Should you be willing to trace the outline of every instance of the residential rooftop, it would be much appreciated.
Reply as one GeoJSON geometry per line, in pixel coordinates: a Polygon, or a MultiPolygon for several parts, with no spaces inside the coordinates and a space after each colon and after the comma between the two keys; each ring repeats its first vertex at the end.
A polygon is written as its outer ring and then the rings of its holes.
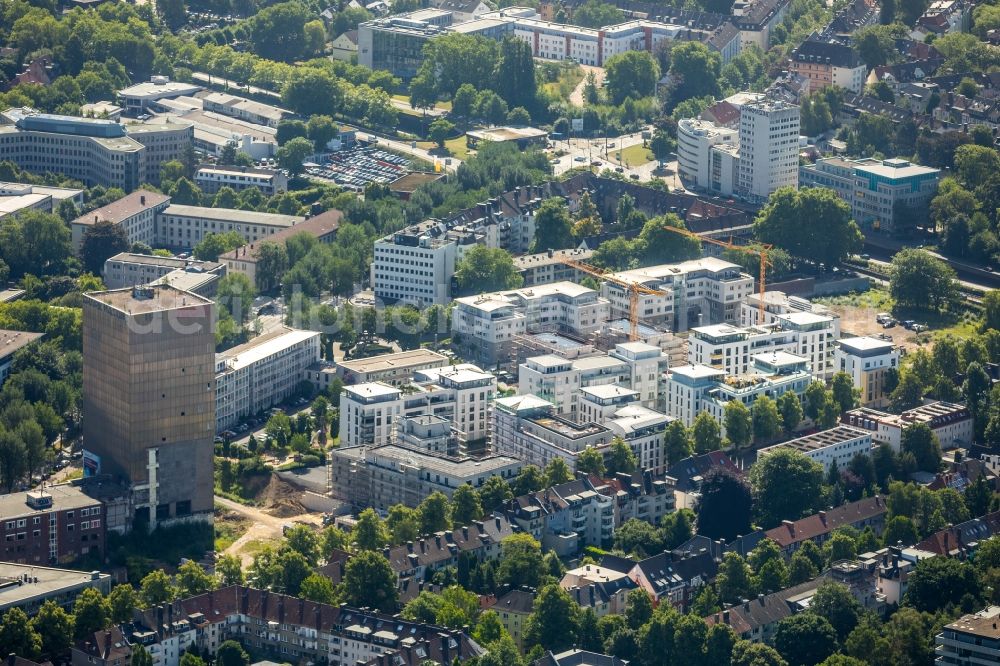
{"type": "Polygon", "coordinates": [[[83,493],[80,488],[70,485],[54,485],[45,487],[41,492],[51,498],[51,503],[44,508],[36,508],[29,503],[33,497],[38,496],[39,491],[19,492],[0,495],[0,519],[6,519],[28,517],[45,514],[52,510],[74,510],[80,508],[92,506],[101,502],[83,493]]]}
{"type": "Polygon", "coordinates": [[[145,210],[155,208],[170,201],[170,196],[146,190],[138,190],[102,207],[80,216],[71,222],[72,224],[81,225],[93,225],[99,222],[105,221],[117,224],[145,210]]]}
{"type": "Polygon", "coordinates": [[[850,426],[838,425],[838,426],[770,447],[763,450],[787,448],[802,452],[814,451],[864,437],[870,438],[871,434],[867,431],[850,426]]]}
{"type": "Polygon", "coordinates": [[[305,217],[234,209],[215,208],[175,204],[170,204],[162,211],[161,215],[168,215],[198,218],[225,222],[244,223],[273,226],[291,227],[304,221],[305,217]]]}
{"type": "MultiPolygon", "coordinates": [[[[41,338],[44,334],[33,332],[21,331],[0,329],[0,359],[4,359],[12,355],[22,348],[41,338]]],[[[4,515],[0,512],[0,516],[4,515]]]]}
{"type": "Polygon", "coordinates": [[[405,368],[423,364],[439,362],[448,365],[448,357],[429,349],[415,349],[396,353],[386,354],[361,359],[340,361],[337,365],[349,371],[361,374],[365,374],[388,371],[399,368],[405,368]]]}
{"type": "MultiPolygon", "coordinates": [[[[46,567],[35,564],[21,564],[10,562],[0,562],[0,611],[11,607],[31,604],[32,601],[52,597],[69,588],[90,585],[109,578],[109,574],[46,567]],[[29,582],[25,582],[25,577],[28,577],[29,582]]],[[[90,504],[96,503],[91,499],[90,504]]]]}

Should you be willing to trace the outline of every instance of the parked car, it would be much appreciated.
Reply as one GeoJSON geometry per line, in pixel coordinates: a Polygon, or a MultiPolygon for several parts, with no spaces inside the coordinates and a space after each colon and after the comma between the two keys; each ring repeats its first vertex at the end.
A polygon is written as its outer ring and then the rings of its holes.
{"type": "Polygon", "coordinates": [[[914,320],[904,320],[902,323],[903,327],[907,329],[912,330],[916,323],[914,320]]]}

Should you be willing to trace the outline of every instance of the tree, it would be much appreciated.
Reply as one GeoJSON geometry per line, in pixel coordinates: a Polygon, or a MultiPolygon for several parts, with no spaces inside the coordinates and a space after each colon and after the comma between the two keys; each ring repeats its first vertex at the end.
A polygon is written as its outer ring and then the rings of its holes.
{"type": "MultiPolygon", "coordinates": [[[[339,111],[344,102],[344,91],[339,81],[331,73],[315,68],[295,68],[282,89],[282,99],[287,106],[300,115],[306,116],[330,114],[339,111]]],[[[301,135],[301,139],[307,135],[301,135]]]]}
{"type": "Polygon", "coordinates": [[[724,409],[724,424],[726,436],[737,450],[750,444],[753,434],[753,425],[750,410],[739,400],[729,400],[724,409]]]}
{"type": "Polygon", "coordinates": [[[217,666],[249,666],[250,658],[248,654],[239,642],[234,640],[227,640],[222,643],[217,650],[215,656],[217,666]]]}
{"type": "Polygon", "coordinates": [[[844,640],[857,625],[864,611],[854,596],[844,584],[828,581],[821,584],[814,595],[810,604],[810,610],[828,621],[834,629],[840,641],[844,640]]]}
{"type": "Polygon", "coordinates": [[[510,486],[505,480],[498,476],[490,476],[480,489],[479,492],[484,511],[491,512],[500,508],[508,502],[513,499],[514,495],[510,486]]]}
{"type": "Polygon", "coordinates": [[[711,51],[706,45],[693,41],[676,44],[670,51],[670,74],[678,83],[671,92],[668,106],[672,110],[680,101],[708,96],[715,97],[721,92],[718,81],[721,64],[721,59],[718,53],[711,51]]]}
{"type": "Polygon", "coordinates": [[[757,240],[775,244],[797,257],[806,257],[833,266],[861,247],[861,231],[851,218],[849,206],[831,190],[824,188],[805,188],[799,191],[785,187],[773,192],[754,222],[754,233],[757,240]],[[801,223],[801,219],[810,219],[813,223],[806,230],[801,223]]]}
{"type": "Polygon", "coordinates": [[[134,611],[139,605],[139,597],[132,585],[128,584],[119,584],[114,587],[108,597],[108,601],[111,609],[111,619],[113,623],[120,624],[128,622],[132,620],[134,611]]]}
{"type": "Polygon", "coordinates": [[[667,227],[685,230],[684,222],[675,214],[669,213],[662,216],[651,218],[645,223],[639,236],[640,244],[643,248],[643,259],[650,263],[672,263],[699,257],[701,253],[700,241],[695,238],[668,230],[667,227]]]}
{"type": "Polygon", "coordinates": [[[561,651],[572,646],[576,639],[579,608],[567,592],[557,584],[551,584],[542,588],[535,600],[532,612],[528,619],[525,637],[525,645],[541,645],[545,650],[561,651]]]}
{"type": "Polygon", "coordinates": [[[664,447],[668,465],[672,465],[690,456],[692,452],[692,443],[687,429],[680,420],[673,420],[667,426],[664,437],[664,447]]]}
{"type": "Polygon", "coordinates": [[[554,457],[546,466],[545,471],[546,487],[552,487],[573,480],[573,474],[566,462],[560,457],[554,457]]]}
{"type": "Polygon", "coordinates": [[[789,664],[807,666],[814,666],[833,654],[837,648],[836,632],[827,619],[814,613],[804,612],[784,618],[777,625],[774,636],[774,647],[789,664]]]}
{"type": "Polygon", "coordinates": [[[428,125],[428,138],[438,144],[438,147],[443,149],[448,138],[455,130],[455,125],[445,118],[439,118],[428,125]]]}
{"type": "Polygon", "coordinates": [[[792,556],[789,562],[788,573],[788,585],[796,585],[815,578],[818,573],[818,569],[812,562],[808,556],[800,552],[795,552],[792,556]]]}
{"type": "Polygon", "coordinates": [[[401,504],[397,504],[390,507],[385,525],[389,532],[393,544],[403,544],[417,539],[420,534],[420,512],[401,504]]]}
{"type": "Polygon", "coordinates": [[[203,261],[218,261],[218,256],[242,246],[245,242],[244,238],[236,231],[226,231],[228,232],[206,234],[200,242],[193,248],[193,253],[196,258],[203,261]]]}
{"type": "Polygon", "coordinates": [[[716,584],[720,599],[725,603],[737,603],[742,599],[748,599],[754,595],[755,589],[752,570],[743,558],[735,552],[729,552],[724,554],[720,564],[716,584]]]}
{"type": "Polygon", "coordinates": [[[540,545],[531,535],[522,533],[505,537],[501,542],[501,554],[499,567],[497,573],[497,580],[500,585],[509,585],[512,589],[524,586],[537,588],[543,579],[544,569],[540,545]]]}
{"type": "Polygon", "coordinates": [[[595,28],[620,23],[623,19],[622,12],[613,6],[602,3],[595,0],[588,0],[587,2],[577,7],[573,13],[572,20],[573,24],[585,27],[595,28]]]}
{"type": "Polygon", "coordinates": [[[309,18],[309,10],[299,2],[284,2],[266,8],[257,13],[250,21],[250,38],[254,46],[254,53],[268,59],[290,62],[303,55],[306,45],[305,25],[309,18]]]}
{"type": "Polygon", "coordinates": [[[128,237],[122,225],[105,220],[102,220],[88,227],[84,233],[81,249],[81,256],[85,270],[99,276],[103,271],[105,260],[119,253],[128,251],[130,247],[128,237]]]}
{"type": "Polygon", "coordinates": [[[299,137],[292,139],[287,143],[279,148],[276,154],[277,161],[280,167],[287,170],[291,175],[295,176],[302,172],[304,162],[314,151],[314,146],[309,140],[299,137]]]}
{"type": "Polygon", "coordinates": [[[900,373],[899,380],[896,387],[890,394],[890,409],[894,412],[900,412],[915,408],[921,404],[925,390],[924,386],[917,375],[911,368],[900,373]]]}
{"type": "Polygon", "coordinates": [[[803,514],[816,508],[820,502],[823,477],[823,467],[799,452],[785,449],[780,449],[757,461],[750,469],[749,479],[760,519],[765,526],[775,525],[786,519],[793,520],[800,518],[803,514]]]}
{"type": "Polygon", "coordinates": [[[648,594],[643,588],[638,588],[630,591],[626,598],[626,620],[630,628],[637,631],[651,619],[654,611],[653,603],[648,594]]]}
{"type": "Polygon", "coordinates": [[[230,555],[221,555],[216,562],[216,573],[223,586],[244,584],[244,579],[241,561],[236,556],[230,555]]]}
{"type": "Polygon", "coordinates": [[[768,396],[763,395],[756,398],[752,407],[753,436],[757,440],[766,441],[775,438],[781,431],[781,419],[775,401],[768,396]]]}
{"type": "Polygon", "coordinates": [[[576,461],[576,467],[577,471],[590,475],[601,477],[605,476],[605,467],[604,456],[597,448],[589,446],[578,454],[576,461]]]}
{"type": "Polygon", "coordinates": [[[532,246],[532,252],[543,252],[549,249],[562,249],[568,247],[572,240],[572,222],[564,198],[554,197],[544,201],[538,209],[535,216],[535,236],[532,246]]]}
{"type": "MultiPolygon", "coordinates": [[[[967,144],[958,147],[954,155],[955,166],[959,179],[967,188],[975,188],[986,182],[992,174],[1000,173],[1000,156],[995,149],[972,144],[967,144]]],[[[963,79],[960,87],[967,82],[975,87],[975,83],[970,79],[963,79]]]]}
{"type": "Polygon", "coordinates": [[[977,600],[981,589],[977,579],[975,569],[970,563],[955,559],[938,557],[920,560],[909,578],[908,588],[904,597],[904,603],[920,611],[935,613],[949,604],[958,604],[966,594],[977,600]]]}
{"type": "Polygon", "coordinates": [[[398,604],[397,577],[390,564],[380,552],[364,551],[349,559],[345,567],[343,579],[343,592],[345,601],[351,606],[376,608],[381,611],[389,613],[394,612],[398,604]]]}
{"type": "Polygon", "coordinates": [[[319,603],[331,604],[335,602],[336,596],[332,580],[328,577],[317,573],[312,573],[302,581],[299,591],[299,597],[305,599],[319,603]]]}
{"type": "Polygon", "coordinates": [[[54,656],[64,653],[72,645],[74,629],[74,618],[60,606],[50,599],[42,605],[31,622],[31,626],[37,633],[40,638],[42,652],[47,655],[54,656]]]}
{"type": "Polygon", "coordinates": [[[153,666],[153,657],[140,642],[132,647],[131,666],[153,666]]]}
{"type": "Polygon", "coordinates": [[[253,300],[257,294],[247,275],[233,272],[226,275],[218,281],[215,301],[236,321],[241,325],[246,323],[253,317],[253,300]]]}
{"type": "Polygon", "coordinates": [[[653,95],[655,91],[656,84],[659,79],[659,67],[656,61],[648,51],[628,51],[608,58],[605,62],[605,69],[607,74],[605,88],[613,104],[621,104],[628,98],[637,99],[653,95]]]}
{"type": "MultiPolygon", "coordinates": [[[[296,136],[304,136],[313,142],[316,152],[322,152],[327,149],[327,145],[338,136],[339,129],[333,119],[327,115],[312,115],[306,124],[306,135],[297,134],[296,136]]],[[[280,130],[281,124],[278,125],[280,130]]]]}
{"type": "Polygon", "coordinates": [[[156,6],[159,13],[163,20],[171,30],[175,30],[187,22],[187,11],[183,0],[156,0],[156,6]]]}
{"type": "Polygon", "coordinates": [[[692,437],[694,444],[695,453],[699,455],[720,449],[721,447],[721,438],[719,424],[708,412],[702,411],[696,416],[692,425],[692,437]]]}
{"type": "Polygon", "coordinates": [[[910,518],[903,516],[895,516],[888,521],[882,536],[883,540],[886,545],[894,546],[900,543],[905,546],[909,546],[915,544],[919,539],[916,527],[910,518]]]}
{"type": "Polygon", "coordinates": [[[439,531],[446,531],[451,525],[451,507],[447,496],[439,491],[434,491],[423,500],[418,507],[421,519],[421,533],[426,534],[432,534],[439,531]]]}
{"type": "MultiPolygon", "coordinates": [[[[388,535],[384,524],[376,512],[370,508],[366,508],[358,515],[358,519],[352,534],[353,539],[358,549],[365,551],[379,551],[388,541],[388,535]]],[[[431,533],[427,531],[423,533],[431,533]]]]}
{"type": "Polygon", "coordinates": [[[841,412],[847,411],[854,408],[858,405],[860,392],[854,387],[853,380],[850,375],[845,372],[838,372],[833,375],[831,382],[831,390],[834,398],[841,412]]]}
{"type": "Polygon", "coordinates": [[[749,534],[752,530],[751,526],[752,510],[752,498],[750,488],[741,476],[726,468],[720,467],[713,467],[706,473],[701,485],[701,497],[697,507],[698,519],[698,533],[713,539],[722,539],[728,542],[741,535],[749,534]]]}
{"type": "Polygon", "coordinates": [[[544,488],[545,484],[545,480],[544,475],[538,467],[529,464],[524,466],[512,484],[512,491],[515,496],[519,496],[538,491],[544,488]]]}
{"type": "Polygon", "coordinates": [[[662,537],[655,527],[645,521],[633,518],[626,521],[615,532],[614,539],[615,547],[628,554],[636,553],[641,558],[650,556],[662,550],[662,537]]]}
{"type": "Polygon", "coordinates": [[[501,248],[489,248],[484,245],[477,245],[466,252],[455,268],[455,280],[463,294],[478,294],[519,288],[523,283],[523,278],[517,270],[510,253],[501,248]]]}
{"type": "Polygon", "coordinates": [[[941,452],[937,437],[926,423],[915,423],[908,426],[903,430],[901,438],[901,451],[913,454],[920,470],[935,473],[940,469],[941,461],[941,452]]]}
{"type": "Polygon", "coordinates": [[[77,597],[74,603],[73,614],[75,619],[74,632],[74,637],[78,640],[91,637],[94,632],[100,631],[108,627],[111,621],[111,607],[100,591],[94,588],[85,588],[77,597]]]}
{"type": "Polygon", "coordinates": [[[797,428],[803,417],[803,411],[801,402],[797,395],[792,391],[787,391],[780,396],[777,401],[777,406],[780,413],[782,426],[786,432],[790,434],[797,428]]]}
{"type": "Polygon", "coordinates": [[[38,276],[54,274],[61,271],[66,261],[72,254],[71,235],[68,227],[59,216],[36,210],[31,210],[4,217],[0,222],[0,260],[9,267],[9,279],[18,280],[28,273],[38,276]]]}
{"type": "Polygon", "coordinates": [[[178,592],[184,596],[194,596],[202,594],[215,588],[215,580],[196,562],[192,560],[188,560],[178,568],[178,572],[176,577],[176,581],[178,592]]]}
{"type": "Polygon", "coordinates": [[[495,81],[498,93],[512,109],[519,107],[530,109],[536,107],[537,89],[534,63],[531,46],[525,41],[512,37],[506,37],[500,43],[500,52],[496,67],[495,81]]]}
{"type": "Polygon", "coordinates": [[[24,658],[35,660],[39,655],[42,648],[42,642],[41,638],[22,609],[18,607],[13,607],[4,614],[0,627],[0,648],[8,654],[15,654],[24,658]]]}
{"type": "Polygon", "coordinates": [[[620,436],[615,436],[612,440],[606,457],[607,473],[610,476],[620,473],[631,474],[636,468],[638,464],[638,459],[630,446],[620,436]]]}
{"type": "Polygon", "coordinates": [[[477,92],[473,85],[467,83],[460,86],[452,97],[452,110],[451,115],[467,120],[473,116],[473,109],[475,105],[477,92]]]}
{"type": "Polygon", "coordinates": [[[657,161],[661,163],[668,161],[671,152],[675,151],[677,144],[676,140],[663,130],[657,129],[649,143],[649,147],[657,161]]]}
{"type": "Polygon", "coordinates": [[[483,517],[483,507],[478,493],[468,482],[458,487],[453,495],[451,506],[452,522],[455,527],[467,526],[483,517]]]}
{"type": "Polygon", "coordinates": [[[957,284],[954,270],[945,263],[922,250],[910,248],[905,248],[894,255],[890,269],[890,293],[899,305],[917,308],[939,311],[957,300],[957,284]]]}

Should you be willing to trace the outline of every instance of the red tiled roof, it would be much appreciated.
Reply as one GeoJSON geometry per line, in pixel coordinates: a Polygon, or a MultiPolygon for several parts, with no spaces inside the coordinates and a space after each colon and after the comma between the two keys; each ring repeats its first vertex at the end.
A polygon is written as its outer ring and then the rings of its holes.
{"type": "Polygon", "coordinates": [[[782,525],[765,532],[765,536],[776,542],[783,548],[827,534],[842,526],[847,526],[885,514],[888,510],[885,501],[878,495],[830,509],[796,521],[784,521],[782,525]]]}

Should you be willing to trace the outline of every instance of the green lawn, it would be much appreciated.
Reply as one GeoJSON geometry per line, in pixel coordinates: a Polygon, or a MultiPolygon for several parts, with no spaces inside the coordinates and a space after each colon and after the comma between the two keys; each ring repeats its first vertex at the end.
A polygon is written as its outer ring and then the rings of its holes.
{"type": "MultiPolygon", "coordinates": [[[[435,103],[435,108],[446,111],[450,111],[452,107],[451,99],[446,101],[439,101],[435,103]]],[[[410,100],[409,95],[400,93],[392,95],[392,98],[409,104],[410,100]]],[[[421,113],[420,111],[411,109],[413,111],[419,114],[421,113]]]]}
{"type": "Polygon", "coordinates": [[[623,165],[632,166],[637,166],[642,165],[654,160],[653,153],[641,144],[638,144],[621,150],[615,149],[611,149],[609,153],[613,160],[617,162],[617,154],[621,152],[621,161],[623,165]]]}
{"type": "Polygon", "coordinates": [[[445,141],[445,151],[441,151],[434,142],[428,141],[417,141],[418,147],[429,151],[442,157],[454,157],[464,161],[469,158],[470,153],[467,147],[465,135],[464,134],[456,138],[445,141]]]}
{"type": "Polygon", "coordinates": [[[559,75],[557,80],[544,83],[543,88],[545,92],[560,99],[566,100],[584,77],[583,69],[578,65],[568,66],[568,64],[560,68],[559,75]]]}

